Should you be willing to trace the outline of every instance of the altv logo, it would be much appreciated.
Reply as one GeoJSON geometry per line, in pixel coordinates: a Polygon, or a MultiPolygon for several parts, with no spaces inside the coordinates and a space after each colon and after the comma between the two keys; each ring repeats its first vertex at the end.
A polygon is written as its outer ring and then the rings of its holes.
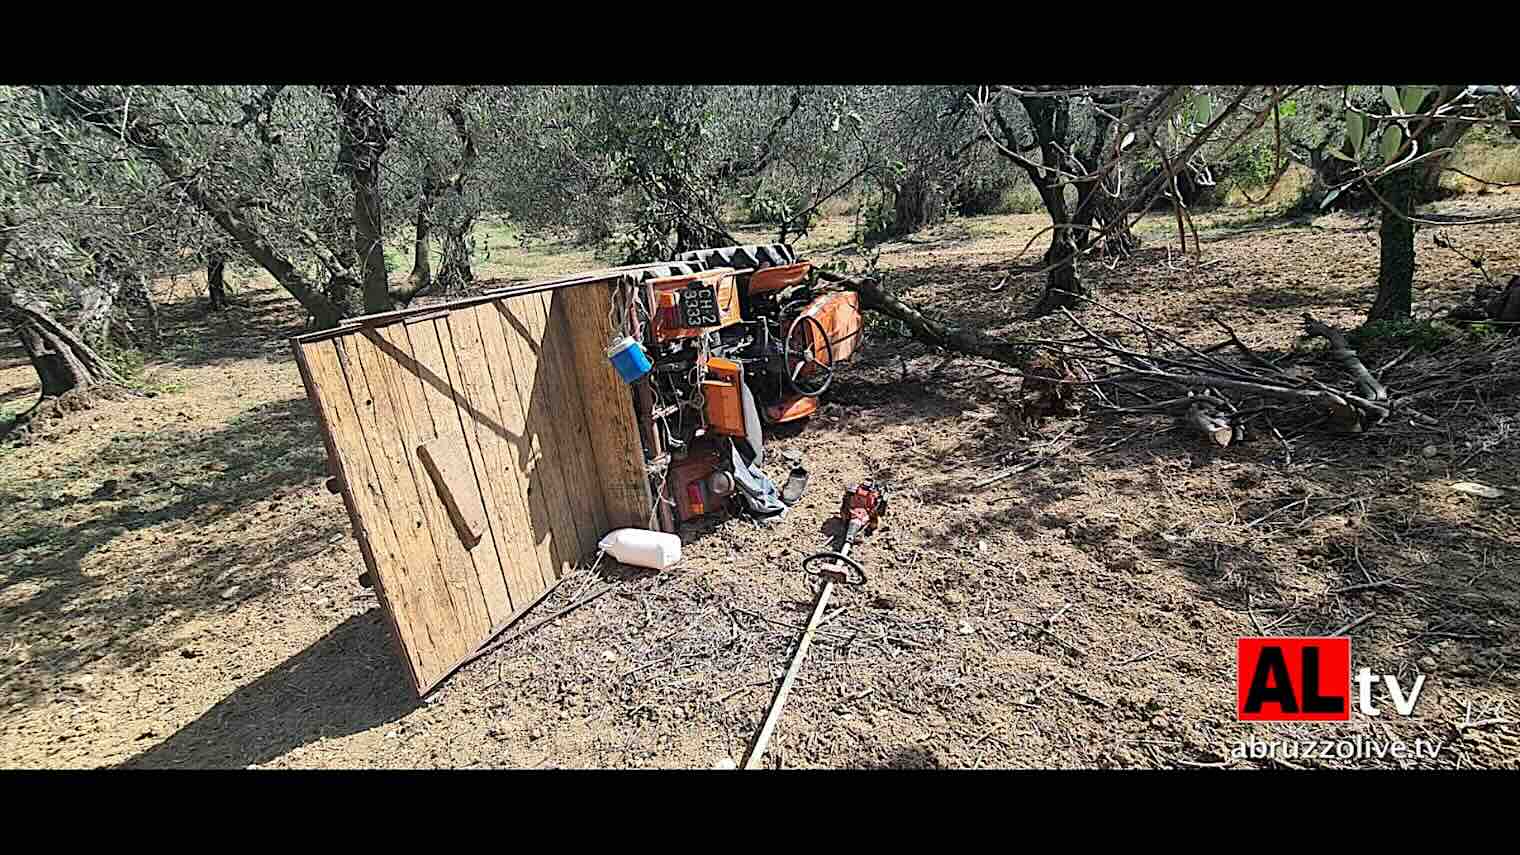
{"type": "MultiPolygon", "coordinates": [[[[1350,639],[1346,637],[1242,637],[1237,642],[1237,716],[1240,721],[1349,721],[1351,714],[1351,687],[1352,683],[1350,639]]],[[[1381,716],[1382,710],[1373,703],[1372,687],[1380,682],[1385,686],[1399,716],[1410,716],[1426,677],[1418,675],[1407,694],[1395,675],[1374,675],[1369,668],[1361,668],[1356,675],[1358,709],[1366,716],[1381,716]]]]}

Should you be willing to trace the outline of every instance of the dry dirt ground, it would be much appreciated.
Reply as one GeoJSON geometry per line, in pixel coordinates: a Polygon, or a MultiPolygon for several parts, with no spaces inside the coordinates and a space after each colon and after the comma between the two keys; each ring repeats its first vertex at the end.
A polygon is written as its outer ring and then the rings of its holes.
{"type": "MultiPolygon", "coordinates": [[[[152,396],[107,404],[44,429],[42,442],[0,450],[0,765],[34,767],[710,767],[727,757],[742,762],[811,603],[797,560],[829,539],[823,527],[846,484],[869,476],[892,485],[889,524],[858,546],[870,585],[839,594],[787,704],[766,764],[787,767],[1257,767],[1276,761],[1232,758],[1233,739],[1347,736],[1441,740],[1437,759],[1357,761],[1355,765],[1520,766],[1520,593],[1516,495],[1486,500],[1448,490],[1459,479],[1520,488],[1519,379],[1491,397],[1467,394],[1442,407],[1439,433],[1386,425],[1360,438],[1305,434],[1286,448],[1268,435],[1218,451],[1154,416],[1121,423],[1068,417],[1023,430],[1004,417],[1019,381],[988,363],[936,354],[876,323],[861,359],[841,375],[821,418],[772,442],[801,452],[814,477],[805,501],[768,527],[729,517],[686,528],[683,565],[659,575],[605,563],[569,577],[529,620],[609,583],[611,593],[466,667],[426,701],[413,698],[374,596],[355,582],[363,568],[341,501],[324,490],[324,450],[285,340],[302,324],[290,300],[266,284],[242,291],[249,304],[214,317],[184,284],[165,306],[175,341],[144,372],[152,396]],[[1355,665],[1426,682],[1412,718],[1358,716],[1346,726],[1244,726],[1234,721],[1235,637],[1325,634],[1365,616],[1351,631],[1355,665]],[[1041,465],[979,489],[978,481],[1035,458],[1041,465]],[[1337,592],[1376,578],[1391,583],[1337,592]]],[[[1160,218],[1133,260],[1087,269],[1107,300],[1197,344],[1221,338],[1200,319],[1215,312],[1264,352],[1292,349],[1302,312],[1354,326],[1371,300],[1377,233],[1350,215],[1307,222],[1215,223],[1205,234],[1202,269],[1174,263],[1160,218]]],[[[899,296],[1001,335],[1051,334],[1064,321],[1020,322],[1040,283],[1027,274],[988,294],[1042,218],[1013,216],[961,220],[884,248],[882,266],[899,296]]],[[[1417,282],[1420,305],[1455,301],[1471,290],[1476,274],[1421,230],[1417,282]]],[[[1520,226],[1469,227],[1453,234],[1497,271],[1520,271],[1520,226]]],[[[35,394],[22,354],[7,350],[0,365],[0,400],[13,411],[35,394]]],[[[1415,353],[1384,377],[1395,385],[1435,371],[1434,358],[1415,353]]],[[[1520,194],[1454,202],[1492,212],[1520,209],[1520,194]]],[[[1393,347],[1365,355],[1375,368],[1400,355],[1393,347]]],[[[1292,761],[1307,766],[1354,765],[1330,759],[1292,761]]],[[[852,257],[838,242],[813,252],[852,257]]]]}

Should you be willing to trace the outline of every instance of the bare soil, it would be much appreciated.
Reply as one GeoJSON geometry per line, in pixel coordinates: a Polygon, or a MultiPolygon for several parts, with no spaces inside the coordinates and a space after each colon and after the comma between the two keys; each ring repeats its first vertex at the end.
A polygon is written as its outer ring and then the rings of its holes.
{"type": "MultiPolygon", "coordinates": [[[[286,342],[303,321],[293,302],[266,282],[241,291],[249,305],[215,315],[184,283],[166,305],[165,329],[183,331],[145,370],[152,395],[111,403],[40,426],[38,442],[0,449],[0,765],[32,767],[710,767],[727,757],[741,763],[813,600],[797,562],[828,541],[841,489],[865,477],[892,485],[888,524],[856,547],[870,584],[840,592],[788,702],[766,763],[789,767],[1256,767],[1275,761],[1232,758],[1234,739],[1345,736],[1441,740],[1436,760],[1297,760],[1297,765],[1520,767],[1520,578],[1520,413],[1514,390],[1456,398],[1439,412],[1444,431],[1389,424],[1358,438],[1308,433],[1284,445],[1268,435],[1218,450],[1154,417],[1122,422],[1077,416],[1024,427],[1006,416],[1019,381],[993,364],[932,352],[876,323],[857,363],[840,373],[823,413],[803,429],[778,432],[771,447],[797,449],[814,475],[805,500],[773,525],[719,517],[686,528],[683,565],[659,575],[606,562],[568,578],[529,620],[610,583],[609,594],[471,664],[424,701],[413,697],[374,596],[355,581],[364,568],[340,499],[324,490],[324,451],[286,342]],[[1413,716],[1356,717],[1347,725],[1241,725],[1234,720],[1235,638],[1246,634],[1323,635],[1369,615],[1352,629],[1354,665],[1425,682],[1413,716]],[[1489,500],[1450,491],[1462,479],[1515,489],[1489,500]],[[1037,458],[1039,465],[979,489],[977,482],[1037,458]],[[1376,579],[1399,583],[1337,591],[1376,579]]],[[[1376,229],[1349,215],[1304,222],[1206,223],[1201,268],[1182,264],[1159,219],[1134,259],[1085,269],[1106,300],[1198,345],[1222,338],[1201,319],[1214,312],[1265,353],[1295,348],[1303,312],[1349,328],[1371,304],[1377,261],[1376,229]]],[[[1061,334],[1064,320],[1020,321],[1041,286],[1027,273],[989,294],[1043,218],[1012,216],[962,220],[883,248],[882,267],[899,296],[999,335],[1061,334]]],[[[1470,294],[1477,273],[1420,231],[1416,313],[1470,294]]],[[[1486,253],[1491,271],[1520,271],[1520,226],[1498,224],[1454,231],[1465,251],[1486,253]]],[[[35,380],[19,352],[0,352],[0,401],[14,412],[35,380]]],[[[1384,379],[1396,386],[1436,372],[1442,354],[1409,353],[1384,379]]],[[[1490,214],[1520,208],[1520,196],[1498,194],[1451,203],[1490,214]]],[[[848,247],[817,239],[813,257],[851,257],[848,247]]],[[[1374,368],[1401,355],[1391,348],[1363,353],[1374,368]]],[[[1034,265],[1043,239],[1017,264],[1034,265]]]]}

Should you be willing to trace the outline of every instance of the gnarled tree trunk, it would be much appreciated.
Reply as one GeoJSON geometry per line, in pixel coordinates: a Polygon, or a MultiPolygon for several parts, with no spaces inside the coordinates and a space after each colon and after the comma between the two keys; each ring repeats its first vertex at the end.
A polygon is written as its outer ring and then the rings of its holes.
{"type": "Polygon", "coordinates": [[[944,199],[929,177],[919,172],[914,172],[904,179],[898,187],[894,199],[894,221],[888,233],[892,236],[905,236],[943,221],[945,212],[944,199]]]}
{"type": "Polygon", "coordinates": [[[424,293],[432,282],[432,275],[430,253],[430,237],[432,198],[430,192],[424,188],[415,219],[414,262],[408,284],[408,290],[414,295],[424,293]]]}
{"type": "Polygon", "coordinates": [[[122,384],[123,380],[111,366],[77,334],[53,318],[45,305],[18,291],[13,293],[0,287],[0,315],[20,339],[39,378],[43,398],[55,398],[74,391],[82,391],[101,384],[122,384]]]}
{"type": "Polygon", "coordinates": [[[107,343],[118,297],[122,289],[122,281],[110,269],[102,268],[97,270],[96,276],[83,285],[80,292],[81,310],[75,324],[75,330],[82,341],[90,347],[97,350],[104,348],[107,343]]]}
{"type": "Polygon", "coordinates": [[[465,218],[463,222],[444,229],[441,266],[437,278],[440,289],[446,293],[456,293],[470,287],[475,282],[471,264],[473,218],[465,218]]]}
{"type": "Polygon", "coordinates": [[[362,285],[364,311],[368,313],[387,312],[395,307],[389,290],[383,243],[382,204],[380,185],[381,160],[390,142],[392,130],[387,123],[379,99],[388,91],[386,87],[351,86],[329,86],[324,88],[333,98],[343,126],[345,141],[339,166],[347,175],[354,195],[353,208],[354,254],[358,261],[358,279],[362,285]]]}
{"type": "Polygon", "coordinates": [[[1029,176],[1040,195],[1052,222],[1051,244],[1044,256],[1047,278],[1045,291],[1040,301],[1031,311],[1029,317],[1036,318],[1079,303],[1079,296],[1092,296],[1082,281],[1074,263],[1079,249],[1073,228],[1074,222],[1065,197],[1063,179],[1057,169],[1064,162],[1061,146],[1067,144],[1071,105],[1066,97],[1020,97],[1019,101],[1029,118],[1033,142],[1023,146],[1018,135],[999,109],[993,113],[1004,138],[1004,147],[1010,151],[1040,149],[1041,164],[1026,158],[1016,160],[1029,176]]]}
{"type": "MultiPolygon", "coordinates": [[[[1514,275],[1504,288],[1493,296],[1487,303],[1485,307],[1489,319],[1509,324],[1520,324],[1520,275],[1514,275]]],[[[1509,335],[1520,335],[1520,326],[1509,327],[1509,335]]]]}
{"type": "Polygon", "coordinates": [[[1074,308],[1079,304],[1078,296],[1090,296],[1089,290],[1085,288],[1077,272],[1074,262],[1078,249],[1072,229],[1058,228],[1053,233],[1051,245],[1043,257],[1044,266],[1048,267],[1046,289],[1040,301],[1030,313],[1030,317],[1040,317],[1055,312],[1061,308],[1074,308]]]}
{"type": "Polygon", "coordinates": [[[364,309],[369,313],[390,311],[394,306],[389,290],[383,243],[378,160],[371,169],[355,170],[354,185],[355,254],[359,257],[359,276],[362,286],[364,309]]]}

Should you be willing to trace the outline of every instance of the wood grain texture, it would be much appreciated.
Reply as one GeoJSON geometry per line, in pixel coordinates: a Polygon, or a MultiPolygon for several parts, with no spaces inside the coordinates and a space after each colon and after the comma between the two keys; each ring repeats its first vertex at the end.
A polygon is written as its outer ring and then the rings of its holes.
{"type": "MultiPolygon", "coordinates": [[[[414,357],[408,329],[402,323],[358,333],[373,347],[376,358],[372,364],[368,359],[369,351],[364,351],[366,371],[375,364],[387,394],[395,432],[394,443],[412,467],[414,480],[418,484],[424,528],[434,543],[439,562],[437,587],[450,605],[453,621],[441,621],[431,629],[438,633],[453,633],[473,644],[480,643],[483,607],[478,612],[473,604],[479,595],[466,588],[462,602],[454,602],[454,592],[462,575],[475,572],[471,553],[459,539],[446,507],[434,488],[416,450],[424,443],[436,438],[426,399],[424,369],[414,357]]],[[[450,672],[452,667],[436,675],[427,686],[428,690],[450,672]]]]}
{"type": "Polygon", "coordinates": [[[510,345],[493,304],[476,305],[471,311],[481,334],[485,355],[485,362],[494,388],[501,431],[495,452],[507,501],[500,512],[516,520],[520,531],[506,568],[516,601],[515,591],[541,590],[555,579],[556,567],[548,541],[551,531],[544,522],[541,509],[535,513],[535,503],[529,491],[531,485],[530,476],[525,467],[528,454],[522,451],[526,442],[525,417],[516,382],[516,361],[522,357],[510,345]]]}
{"type": "Polygon", "coordinates": [[[552,461],[546,461],[544,432],[548,426],[543,403],[534,399],[547,392],[539,388],[540,364],[541,322],[535,326],[528,311],[529,304],[520,300],[492,302],[492,311],[509,354],[515,399],[522,426],[516,449],[518,470],[522,473],[535,537],[535,548],[544,571],[544,584],[550,584],[563,574],[567,564],[578,560],[574,523],[567,518],[562,493],[566,488],[552,461]]]}
{"type": "MultiPolygon", "coordinates": [[[[453,390],[453,373],[447,353],[452,351],[452,344],[445,338],[448,334],[446,325],[433,320],[403,326],[409,339],[423,407],[417,414],[418,420],[429,419],[435,437],[459,441],[469,448],[453,390]]],[[[488,528],[483,532],[480,544],[466,552],[467,560],[446,562],[444,569],[448,578],[450,594],[460,615],[461,629],[479,640],[493,624],[480,579],[487,572],[500,573],[494,538],[488,528]]],[[[472,467],[476,457],[471,449],[472,467]]]]}
{"type": "Polygon", "coordinates": [[[475,473],[470,463],[467,449],[459,442],[440,439],[434,439],[419,445],[417,453],[427,470],[434,488],[445,506],[462,542],[470,549],[482,539],[487,523],[483,503],[476,485],[475,473]]]}
{"type": "Polygon", "coordinates": [[[418,686],[425,684],[428,675],[446,663],[447,654],[438,650],[424,626],[419,626],[401,591],[406,586],[401,549],[355,406],[344,367],[340,361],[340,339],[312,344],[305,353],[315,384],[320,391],[317,403],[329,428],[348,490],[363,525],[359,533],[377,582],[377,592],[384,591],[388,610],[396,615],[396,628],[418,686]]]}
{"type": "Polygon", "coordinates": [[[564,309],[557,309],[550,293],[538,294],[545,317],[543,344],[543,358],[549,369],[549,382],[558,393],[550,397],[551,412],[561,448],[571,450],[561,456],[566,484],[571,486],[570,498],[579,533],[578,552],[582,558],[595,552],[601,539],[610,529],[600,479],[593,454],[589,453],[592,442],[582,403],[581,385],[577,373],[564,309]]]}
{"type": "Polygon", "coordinates": [[[433,532],[429,529],[423,511],[423,495],[432,485],[420,478],[400,441],[393,395],[383,375],[384,360],[380,359],[371,339],[360,335],[333,340],[347,377],[359,426],[365,435],[374,472],[383,493],[401,562],[396,566],[382,568],[379,582],[389,593],[390,607],[404,614],[416,632],[422,634],[434,653],[422,675],[424,682],[434,682],[471,641],[460,628],[433,532]]]}
{"type": "Polygon", "coordinates": [[[600,479],[609,527],[652,528],[653,501],[645,469],[645,460],[629,385],[624,383],[605,353],[614,333],[609,322],[610,287],[599,282],[553,292],[554,312],[563,311],[582,396],[582,404],[600,479]]]}
{"type": "MultiPolygon", "coordinates": [[[[440,431],[440,438],[450,437],[463,440],[470,466],[470,475],[476,483],[475,502],[479,513],[489,518],[487,507],[494,502],[480,438],[481,431],[500,431],[500,426],[476,405],[484,370],[480,363],[480,345],[477,331],[472,325],[460,324],[460,336],[455,336],[450,314],[431,322],[438,333],[456,410],[458,433],[440,431]]],[[[500,541],[500,532],[488,523],[483,529],[480,550],[471,552],[490,627],[508,618],[514,611],[506,580],[505,566],[511,555],[500,541]]],[[[415,332],[419,325],[410,325],[415,332]]]]}
{"type": "Polygon", "coordinates": [[[291,343],[300,376],[320,427],[327,456],[328,471],[335,476],[336,485],[350,518],[363,561],[375,584],[375,590],[402,658],[407,663],[406,674],[420,695],[424,690],[417,658],[406,644],[396,612],[388,606],[387,592],[379,580],[378,564],[370,546],[372,539],[368,532],[368,523],[360,511],[350,487],[351,479],[342,461],[331,423],[326,413],[328,404],[324,397],[334,395],[331,391],[324,393],[312,373],[307,351],[314,346],[325,346],[325,342],[312,345],[293,339],[291,343]]]}
{"type": "Polygon", "coordinates": [[[531,363],[519,363],[519,369],[532,368],[518,371],[520,398],[527,408],[525,427],[541,455],[537,461],[538,475],[535,485],[543,490],[545,503],[554,533],[558,565],[556,578],[568,572],[582,556],[580,529],[594,529],[596,520],[579,518],[574,497],[588,489],[599,489],[594,482],[583,482],[575,478],[571,459],[584,452],[585,446],[575,446],[568,441],[573,420],[583,420],[583,413],[565,400],[564,366],[557,363],[546,334],[546,318],[542,300],[533,295],[509,301],[513,314],[526,325],[526,342],[533,350],[534,358],[531,363]]]}
{"type": "Polygon", "coordinates": [[[498,548],[500,580],[491,580],[486,588],[488,601],[500,605],[503,593],[507,596],[506,608],[492,608],[493,621],[497,624],[535,597],[544,587],[534,559],[525,560],[532,552],[533,535],[530,516],[524,512],[524,505],[513,498],[523,489],[511,448],[516,435],[504,420],[491,366],[489,340],[500,336],[483,334],[473,306],[451,311],[447,321],[452,337],[459,370],[455,386],[457,397],[467,405],[461,407],[463,421],[479,452],[477,474],[482,489],[487,513],[498,548]]]}
{"type": "Polygon", "coordinates": [[[475,557],[482,590],[492,626],[515,614],[517,599],[526,602],[534,591],[523,592],[520,598],[514,597],[508,578],[508,565],[515,561],[511,543],[517,535],[509,528],[510,522],[499,514],[497,493],[502,479],[496,471],[497,455],[488,456],[503,433],[478,328],[466,308],[449,312],[436,322],[439,331],[448,330],[447,344],[452,346],[452,383],[477,490],[478,505],[487,521],[487,532],[494,544],[494,553],[475,557]]]}

